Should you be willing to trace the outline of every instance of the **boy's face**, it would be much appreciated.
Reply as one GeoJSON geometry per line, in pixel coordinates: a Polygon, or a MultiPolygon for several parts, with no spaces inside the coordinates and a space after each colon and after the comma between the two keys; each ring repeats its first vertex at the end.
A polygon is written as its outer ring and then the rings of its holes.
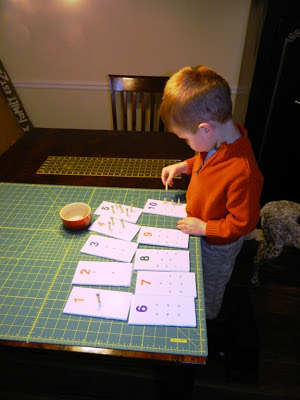
{"type": "Polygon", "coordinates": [[[175,133],[180,139],[184,139],[187,143],[194,151],[201,152],[207,152],[211,150],[215,145],[213,142],[211,131],[208,131],[206,127],[200,126],[196,133],[193,133],[187,130],[180,128],[176,126],[172,126],[171,131],[175,133]]]}

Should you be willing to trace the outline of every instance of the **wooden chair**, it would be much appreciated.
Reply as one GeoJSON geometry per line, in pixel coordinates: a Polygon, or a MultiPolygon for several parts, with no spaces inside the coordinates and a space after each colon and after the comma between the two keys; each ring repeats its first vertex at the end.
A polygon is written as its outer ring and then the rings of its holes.
{"type": "Polygon", "coordinates": [[[113,130],[140,131],[164,131],[164,127],[159,115],[159,109],[164,88],[169,77],[152,76],[108,75],[111,95],[111,100],[113,124],[113,130]],[[119,119],[120,124],[117,123],[119,119]]]}

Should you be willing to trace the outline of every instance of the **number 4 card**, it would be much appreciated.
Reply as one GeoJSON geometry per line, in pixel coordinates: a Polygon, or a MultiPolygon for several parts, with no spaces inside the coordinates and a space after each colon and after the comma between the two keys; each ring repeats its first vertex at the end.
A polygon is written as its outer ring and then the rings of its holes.
{"type": "Polygon", "coordinates": [[[110,290],[102,290],[78,287],[73,287],[64,309],[62,313],[69,314],[113,319],[122,320],[127,320],[132,296],[132,294],[127,292],[114,291],[110,290]]]}
{"type": "Polygon", "coordinates": [[[194,327],[196,326],[196,321],[195,302],[193,297],[181,297],[134,295],[132,297],[128,323],[132,325],[160,325],[171,326],[194,327]]]}

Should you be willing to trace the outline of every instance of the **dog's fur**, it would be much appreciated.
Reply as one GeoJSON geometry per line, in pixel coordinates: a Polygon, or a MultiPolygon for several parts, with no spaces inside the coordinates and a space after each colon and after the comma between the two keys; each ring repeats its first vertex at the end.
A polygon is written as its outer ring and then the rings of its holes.
{"type": "Polygon", "coordinates": [[[262,235],[257,234],[252,236],[260,241],[257,253],[254,259],[255,272],[251,280],[253,285],[256,286],[259,284],[258,273],[260,267],[265,263],[276,259],[281,253],[284,246],[292,246],[300,249],[300,204],[290,201],[283,200],[266,203],[261,211],[261,221],[262,235]]]}

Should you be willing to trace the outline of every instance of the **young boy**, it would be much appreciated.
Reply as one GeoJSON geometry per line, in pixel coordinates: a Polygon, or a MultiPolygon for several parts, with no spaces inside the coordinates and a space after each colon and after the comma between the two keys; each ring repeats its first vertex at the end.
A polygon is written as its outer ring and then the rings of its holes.
{"type": "Polygon", "coordinates": [[[163,168],[161,176],[162,182],[172,187],[174,177],[181,173],[192,175],[186,194],[187,203],[186,207],[187,217],[178,221],[177,227],[183,232],[201,237],[202,260],[206,313],[206,318],[210,320],[217,317],[221,308],[226,284],[230,279],[236,258],[243,244],[243,236],[255,229],[259,218],[260,210],[260,198],[263,182],[263,178],[259,170],[245,129],[232,121],[232,111],[231,92],[228,83],[212,69],[204,66],[186,67],[174,74],[167,82],[161,106],[161,117],[167,129],[186,141],[191,148],[199,153],[193,157],[182,162],[163,168]]]}

